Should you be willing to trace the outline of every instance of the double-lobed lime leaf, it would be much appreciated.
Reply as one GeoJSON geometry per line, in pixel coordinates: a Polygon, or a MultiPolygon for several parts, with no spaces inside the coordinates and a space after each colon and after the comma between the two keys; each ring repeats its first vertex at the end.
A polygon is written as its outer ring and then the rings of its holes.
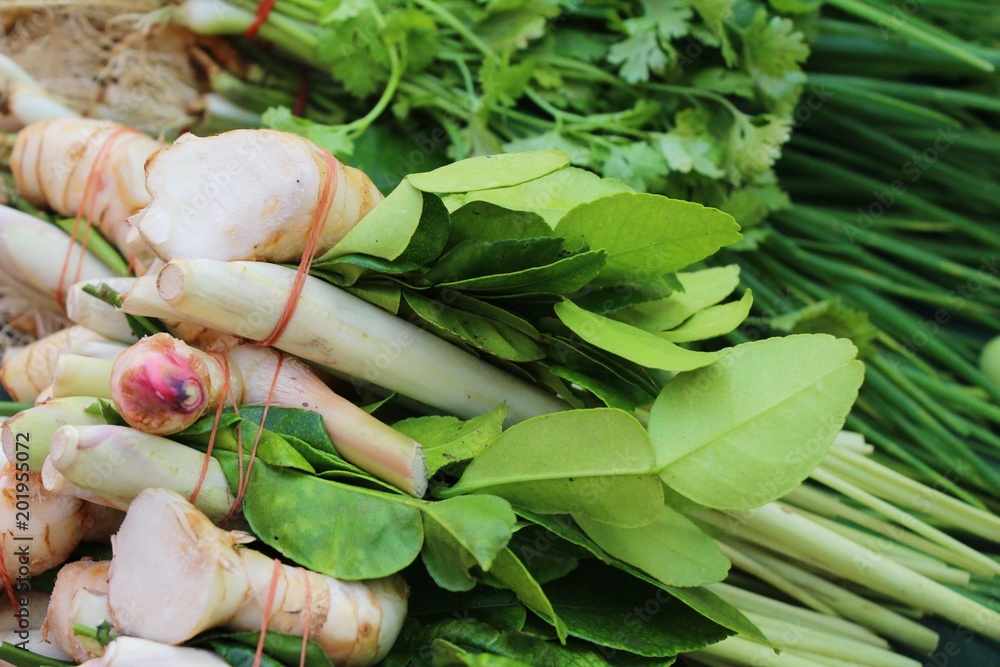
{"type": "Polygon", "coordinates": [[[663,481],[674,490],[699,504],[720,509],[743,509],[758,507],[789,492],[802,482],[826,454],[856,398],[865,371],[862,363],[856,359],[857,350],[850,341],[820,334],[774,338],[738,345],[727,358],[709,367],[676,376],[661,392],[651,410],[649,432],[656,450],[656,468],[663,481]]]}

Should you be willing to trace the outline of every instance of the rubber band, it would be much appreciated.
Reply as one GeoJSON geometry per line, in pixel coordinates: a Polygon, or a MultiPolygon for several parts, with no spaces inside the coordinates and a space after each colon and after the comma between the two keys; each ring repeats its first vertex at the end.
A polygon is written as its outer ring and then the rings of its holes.
{"type": "MultiPolygon", "coordinates": [[[[262,414],[250,455],[245,474],[239,472],[239,486],[236,499],[230,512],[223,520],[223,524],[231,519],[241,506],[250,482],[253,467],[257,457],[257,452],[272,401],[273,396],[283,363],[284,355],[279,355],[266,401],[263,407],[262,414]]],[[[239,459],[242,463],[242,439],[240,439],[240,446],[239,459]]]]}
{"type": "Polygon", "coordinates": [[[260,667],[262,659],[267,629],[276,595],[277,584],[281,572],[282,566],[281,562],[276,558],[274,561],[274,567],[264,608],[262,624],[253,662],[251,667],[260,667]]]}
{"type": "Polygon", "coordinates": [[[304,626],[303,635],[300,652],[300,660],[299,667],[305,667],[306,663],[308,643],[311,635],[311,621],[312,601],[311,586],[309,572],[305,568],[301,568],[304,578],[306,599],[304,615],[304,626]]]}
{"type": "Polygon", "coordinates": [[[305,249],[299,264],[288,299],[276,324],[269,335],[257,344],[271,347],[284,332],[295,311],[321,240],[322,235],[337,187],[336,160],[329,151],[322,150],[327,169],[324,184],[317,207],[310,225],[310,230],[305,249]]]}
{"type": "Polygon", "coordinates": [[[81,221],[86,221],[86,232],[80,246],[79,258],[74,281],[78,282],[80,278],[90,232],[92,224],[89,216],[84,215],[85,210],[92,205],[103,179],[103,167],[117,138],[123,134],[139,132],[131,127],[120,127],[106,137],[92,163],[88,174],[80,204],[78,206],[70,241],[62,266],[57,287],[57,300],[61,306],[65,308],[65,298],[64,294],[67,274],[72,255],[80,230],[81,221]]]}
{"type": "Polygon", "coordinates": [[[0,576],[6,593],[11,603],[12,610],[15,620],[19,617],[17,615],[21,608],[16,597],[13,585],[6,567],[5,560],[3,554],[3,543],[7,540],[0,540],[0,576]]]}
{"type": "Polygon", "coordinates": [[[276,0],[261,0],[258,5],[254,20],[244,33],[244,37],[249,39],[255,37],[262,26],[265,22],[276,4],[276,0]]]}
{"type": "Polygon", "coordinates": [[[191,504],[195,504],[198,495],[206,478],[216,437],[225,403],[225,398],[231,391],[231,386],[228,359],[224,354],[218,353],[209,353],[214,357],[218,357],[224,374],[224,378],[222,392],[223,399],[219,401],[215,415],[203,463],[199,477],[194,489],[188,499],[191,504]]]}
{"type": "Polygon", "coordinates": [[[299,74],[299,86],[294,104],[291,111],[294,116],[299,117],[303,117],[307,107],[310,90],[310,84],[309,69],[302,67],[299,74]]]}

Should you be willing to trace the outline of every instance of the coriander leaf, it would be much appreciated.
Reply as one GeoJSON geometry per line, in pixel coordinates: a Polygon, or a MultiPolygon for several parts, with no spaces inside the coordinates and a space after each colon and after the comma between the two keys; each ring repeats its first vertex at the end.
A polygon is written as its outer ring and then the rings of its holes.
{"type": "Polygon", "coordinates": [[[570,160],[564,152],[548,150],[522,153],[491,155],[471,158],[442,167],[430,172],[409,175],[406,180],[414,189],[429,193],[459,193],[513,186],[539,178],[567,166],[570,160]]]}
{"type": "Polygon", "coordinates": [[[614,526],[582,516],[574,517],[585,533],[607,553],[646,572],[664,584],[689,587],[718,582],[726,577],[730,564],[713,538],[704,533],[698,526],[677,511],[664,506],[659,517],[653,522],[642,527],[625,528],[614,526]]]}
{"type": "Polygon", "coordinates": [[[825,455],[854,402],[864,373],[864,365],[855,359],[857,350],[849,341],[825,335],[797,335],[737,345],[726,359],[709,367],[678,375],[664,388],[651,409],[649,432],[657,451],[657,467],[664,482],[675,491],[703,505],[719,509],[746,509],[761,506],[784,495],[802,482],[825,455]]]}
{"type": "Polygon", "coordinates": [[[508,411],[506,404],[502,404],[490,412],[465,421],[451,416],[431,416],[411,418],[394,423],[393,428],[421,443],[424,449],[428,468],[428,474],[432,475],[444,466],[473,458],[500,436],[503,423],[508,411]]]}
{"type": "Polygon", "coordinates": [[[742,36],[745,56],[750,67],[771,78],[779,78],[790,72],[798,71],[799,67],[809,56],[809,48],[804,41],[804,35],[796,30],[794,23],[789,19],[770,15],[761,7],[755,15],[754,20],[742,36]]]}
{"type": "Polygon", "coordinates": [[[619,75],[626,81],[633,84],[648,81],[652,74],[660,74],[665,70],[668,63],[668,58],[661,47],[659,39],[654,31],[640,25],[626,39],[611,46],[606,59],[612,64],[619,66],[619,75]]]}
{"type": "Polygon", "coordinates": [[[497,556],[510,540],[516,520],[514,512],[504,499],[488,495],[458,497],[422,505],[424,545],[421,555],[426,568],[438,585],[450,591],[465,591],[474,587],[477,581],[468,573],[472,567],[477,566],[484,570],[489,570],[497,556]]]}
{"type": "Polygon", "coordinates": [[[337,157],[343,159],[351,156],[354,149],[353,141],[348,131],[344,126],[332,125],[326,125],[291,115],[291,111],[286,107],[272,107],[265,112],[261,119],[261,125],[270,129],[297,134],[307,139],[318,146],[324,148],[337,157]]]}
{"type": "Polygon", "coordinates": [[[504,150],[510,152],[517,152],[552,149],[564,152],[569,156],[572,164],[588,166],[593,162],[591,147],[584,142],[555,130],[521,138],[508,142],[503,145],[504,150]]]}
{"type": "Polygon", "coordinates": [[[582,339],[597,347],[649,368],[671,371],[691,370],[712,364],[726,355],[729,349],[710,352],[692,351],[674,344],[654,334],[638,328],[585,310],[568,301],[563,301],[555,305],[556,314],[562,322],[582,339]]]}
{"type": "Polygon", "coordinates": [[[567,213],[556,227],[555,233],[567,239],[567,243],[584,242],[591,248],[606,250],[608,259],[598,278],[603,283],[633,282],[647,280],[680,270],[715,253],[718,249],[739,240],[738,226],[730,215],[693,203],[650,194],[617,194],[579,205],[567,213]]]}
{"type": "Polygon", "coordinates": [[[514,505],[543,513],[578,513],[619,525],[642,525],[656,518],[662,502],[662,492],[658,485],[651,484],[648,472],[653,457],[645,430],[634,417],[620,410],[602,409],[575,410],[536,417],[512,426],[472,461],[457,484],[440,494],[446,498],[466,493],[491,493],[507,499],[514,505]]]}
{"type": "Polygon", "coordinates": [[[664,156],[649,144],[643,141],[637,141],[624,146],[616,146],[612,148],[602,168],[602,176],[619,179],[638,191],[659,190],[666,184],[665,177],[667,170],[664,156]]]}

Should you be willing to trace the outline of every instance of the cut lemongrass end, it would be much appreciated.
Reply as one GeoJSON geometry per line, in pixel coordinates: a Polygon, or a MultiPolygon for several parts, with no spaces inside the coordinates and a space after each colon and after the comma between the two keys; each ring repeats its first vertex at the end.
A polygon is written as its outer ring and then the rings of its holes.
{"type": "Polygon", "coordinates": [[[66,301],[66,314],[75,324],[83,326],[111,340],[130,345],[137,340],[123,313],[112,305],[84,291],[87,286],[96,287],[103,283],[119,293],[128,291],[135,279],[131,278],[109,278],[83,281],[74,284],[67,290],[66,301]]]}
{"type": "Polygon", "coordinates": [[[166,488],[190,498],[197,487],[198,493],[194,500],[195,506],[213,521],[217,523],[229,514],[235,501],[222,468],[217,460],[210,457],[206,465],[206,455],[172,440],[120,426],[94,425],[90,426],[63,426],[53,434],[49,460],[57,471],[72,485],[106,499],[115,507],[126,507],[147,488],[166,488]],[[200,481],[203,468],[207,470],[204,479],[200,481]]]}
{"type": "MultiPolygon", "coordinates": [[[[504,401],[509,405],[508,425],[536,416],[567,409],[568,405],[536,387],[510,375],[410,323],[318,279],[309,277],[292,318],[274,346],[279,349],[413,398],[458,417],[469,418],[488,412],[504,401]]],[[[209,260],[173,260],[160,271],[157,285],[160,297],[188,321],[253,340],[265,340],[277,324],[291,290],[296,271],[287,267],[259,262],[221,262],[209,260]]],[[[149,315],[136,308],[129,297],[123,305],[126,312],[149,315]]]]}
{"type": "Polygon", "coordinates": [[[52,398],[79,396],[95,397],[106,399],[112,399],[111,386],[111,373],[113,366],[113,362],[108,360],[72,354],[63,354],[57,359],[52,386],[52,398]]]}

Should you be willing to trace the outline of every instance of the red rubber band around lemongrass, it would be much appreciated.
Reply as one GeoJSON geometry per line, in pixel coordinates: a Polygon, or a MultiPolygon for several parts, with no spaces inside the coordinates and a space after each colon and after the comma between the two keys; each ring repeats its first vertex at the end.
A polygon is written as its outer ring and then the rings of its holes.
{"type": "Polygon", "coordinates": [[[79,234],[81,221],[86,221],[86,228],[83,239],[80,244],[80,257],[73,283],[79,281],[89,238],[92,224],[89,217],[84,213],[88,207],[92,207],[96,193],[100,186],[103,175],[103,169],[115,141],[123,134],[138,132],[138,130],[128,127],[120,127],[107,136],[98,151],[88,173],[82,198],[77,210],[71,235],[71,239],[64,258],[57,286],[57,298],[60,304],[64,306],[64,293],[66,286],[66,278],[73,250],[79,234]]]}
{"type": "Polygon", "coordinates": [[[299,264],[288,299],[276,325],[268,336],[257,344],[271,347],[284,332],[295,311],[321,240],[326,221],[330,211],[337,188],[336,162],[330,151],[322,150],[326,167],[326,176],[314,216],[311,222],[309,234],[304,252],[299,264]]]}
{"type": "Polygon", "coordinates": [[[277,584],[282,568],[282,564],[280,560],[275,558],[268,594],[263,611],[263,620],[253,662],[251,667],[260,667],[261,664],[267,629],[273,606],[276,595],[277,584]]]}
{"type": "Polygon", "coordinates": [[[249,39],[255,37],[262,26],[265,22],[276,4],[276,0],[261,0],[258,5],[254,20],[244,33],[244,37],[249,39]]]}

